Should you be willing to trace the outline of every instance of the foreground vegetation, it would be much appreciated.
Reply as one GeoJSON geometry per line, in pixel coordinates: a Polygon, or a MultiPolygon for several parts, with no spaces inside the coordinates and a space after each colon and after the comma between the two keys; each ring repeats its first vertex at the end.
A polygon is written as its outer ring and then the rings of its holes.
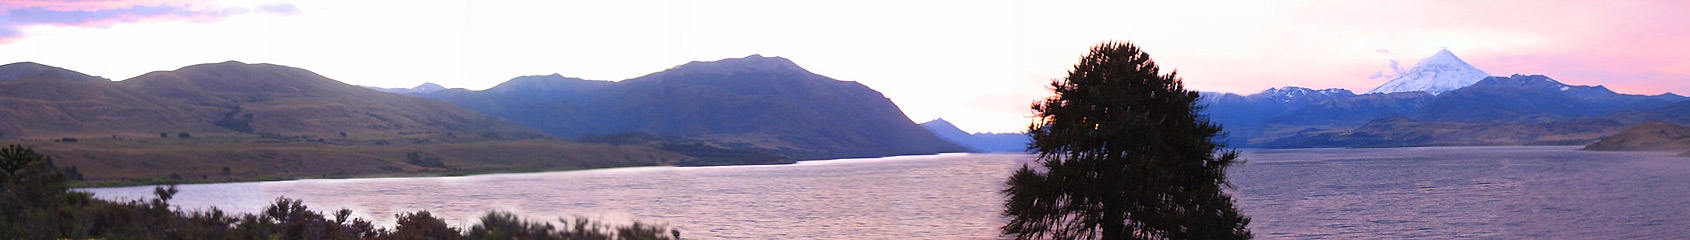
{"type": "Polygon", "coordinates": [[[350,218],[352,211],[345,209],[324,213],[310,209],[300,201],[281,198],[258,214],[232,214],[216,209],[185,211],[168,203],[177,192],[175,185],[155,188],[155,199],[118,202],[95,199],[88,193],[68,191],[66,171],[54,165],[53,160],[24,147],[11,145],[0,149],[0,239],[85,239],[94,238],[117,239],[679,239],[679,232],[660,225],[647,225],[636,222],[630,225],[612,226],[586,219],[558,220],[561,225],[525,220],[507,212],[492,212],[482,217],[480,223],[466,228],[453,227],[426,211],[396,214],[396,226],[378,228],[364,219],[350,218]]]}

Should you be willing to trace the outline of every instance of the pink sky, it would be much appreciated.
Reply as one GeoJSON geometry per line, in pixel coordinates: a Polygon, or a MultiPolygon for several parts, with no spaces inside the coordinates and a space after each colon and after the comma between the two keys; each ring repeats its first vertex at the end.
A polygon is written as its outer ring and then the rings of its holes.
{"type": "Polygon", "coordinates": [[[1491,75],[1540,74],[1574,85],[1604,85],[1618,92],[1639,94],[1690,93],[1690,1],[1296,1],[1176,2],[1160,1],[590,1],[352,1],[182,0],[0,1],[0,62],[35,61],[119,80],[158,70],[168,70],[191,64],[232,60],[302,67],[351,84],[403,88],[427,82],[474,89],[487,88],[516,76],[552,74],[606,80],[627,79],[687,62],[760,54],[786,57],[814,72],[843,80],[861,82],[886,94],[917,122],[943,117],[968,131],[1010,132],[1026,127],[1029,103],[1048,94],[1043,86],[1066,71],[1092,45],[1109,39],[1137,42],[1166,69],[1177,69],[1191,90],[1250,93],[1281,86],[1348,89],[1362,93],[1390,79],[1370,79],[1394,59],[1406,66],[1445,47],[1491,75]]]}

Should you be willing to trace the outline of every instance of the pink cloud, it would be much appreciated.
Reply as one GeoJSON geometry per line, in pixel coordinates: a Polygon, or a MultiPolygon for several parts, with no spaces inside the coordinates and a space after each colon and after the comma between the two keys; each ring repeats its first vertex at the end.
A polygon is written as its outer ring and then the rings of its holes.
{"type": "MultiPolygon", "coordinates": [[[[1494,1],[1327,1],[1288,7],[1263,21],[1266,34],[1255,39],[1264,48],[1283,49],[1294,54],[1272,54],[1268,57],[1245,56],[1243,61],[1210,63],[1224,68],[1212,67],[1201,70],[1223,69],[1230,72],[1209,73],[1205,87],[1248,93],[1271,87],[1294,85],[1317,88],[1340,87],[1363,92],[1386,81],[1368,77],[1382,74],[1389,64],[1386,59],[1370,60],[1360,57],[1369,54],[1389,55],[1403,65],[1410,65],[1441,47],[1447,47],[1465,60],[1493,75],[1528,74],[1545,75],[1569,84],[1586,85],[1604,85],[1618,92],[1639,94],[1690,93],[1690,57],[1690,26],[1690,14],[1681,13],[1690,3],[1683,1],[1540,1],[1536,0],[1494,1]]],[[[1206,66],[1174,66],[1196,70],[1206,66]]]]}
{"type": "Polygon", "coordinates": [[[9,1],[0,6],[0,36],[0,44],[9,43],[26,37],[22,29],[34,26],[43,26],[107,27],[115,24],[126,23],[172,21],[215,21],[234,15],[253,13],[292,14],[299,11],[291,5],[269,5],[251,9],[216,6],[202,0],[146,0],[124,1],[37,1],[25,0],[23,1],[9,1]]]}
{"type": "MultiPolygon", "coordinates": [[[[1570,84],[1587,85],[1605,85],[1619,93],[1656,94],[1667,92],[1682,94],[1690,93],[1690,59],[1683,56],[1690,56],[1690,29],[1682,25],[1690,21],[1690,16],[1675,11],[1690,8],[1690,2],[1606,2],[1598,5],[1577,7],[1592,14],[1577,19],[1586,28],[1579,31],[1545,32],[1559,41],[1553,42],[1535,52],[1520,54],[1482,56],[1476,61],[1491,63],[1485,69],[1497,69],[1491,74],[1502,75],[1515,73],[1526,74],[1543,74],[1570,84]]],[[[1546,25],[1553,27],[1561,23],[1572,24],[1565,21],[1556,21],[1546,25]]]]}

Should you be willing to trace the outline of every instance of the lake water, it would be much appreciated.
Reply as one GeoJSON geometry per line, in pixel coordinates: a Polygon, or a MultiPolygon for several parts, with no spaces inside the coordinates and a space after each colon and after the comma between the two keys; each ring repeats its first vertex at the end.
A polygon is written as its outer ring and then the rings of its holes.
{"type": "MultiPolygon", "coordinates": [[[[665,223],[683,231],[683,237],[714,239],[997,239],[1003,179],[1033,156],[1017,154],[954,154],[803,162],[794,165],[681,168],[657,167],[455,177],[327,180],[185,185],[172,203],[187,208],[217,207],[226,211],[256,212],[279,196],[300,199],[315,210],[352,209],[360,217],[391,226],[394,213],[426,209],[458,225],[469,225],[488,210],[505,210],[542,221],[578,215],[608,220],[665,223]]],[[[1271,239],[1438,238],[1578,239],[1657,238],[1690,237],[1690,158],[1669,157],[1667,153],[1578,152],[1575,147],[1435,147],[1431,148],[1245,150],[1247,162],[1231,169],[1237,203],[1253,221],[1250,228],[1258,237],[1271,239]]],[[[106,199],[150,198],[151,187],[84,189],[106,199]]]]}

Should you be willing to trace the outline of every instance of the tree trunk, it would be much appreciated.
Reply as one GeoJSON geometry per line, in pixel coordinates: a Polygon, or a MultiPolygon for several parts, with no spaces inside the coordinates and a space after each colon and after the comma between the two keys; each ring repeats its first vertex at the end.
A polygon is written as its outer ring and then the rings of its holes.
{"type": "Polygon", "coordinates": [[[1124,212],[1117,209],[1111,204],[1106,204],[1103,209],[1104,209],[1103,218],[1101,223],[1102,233],[1102,239],[1109,240],[1127,239],[1124,212]]]}

